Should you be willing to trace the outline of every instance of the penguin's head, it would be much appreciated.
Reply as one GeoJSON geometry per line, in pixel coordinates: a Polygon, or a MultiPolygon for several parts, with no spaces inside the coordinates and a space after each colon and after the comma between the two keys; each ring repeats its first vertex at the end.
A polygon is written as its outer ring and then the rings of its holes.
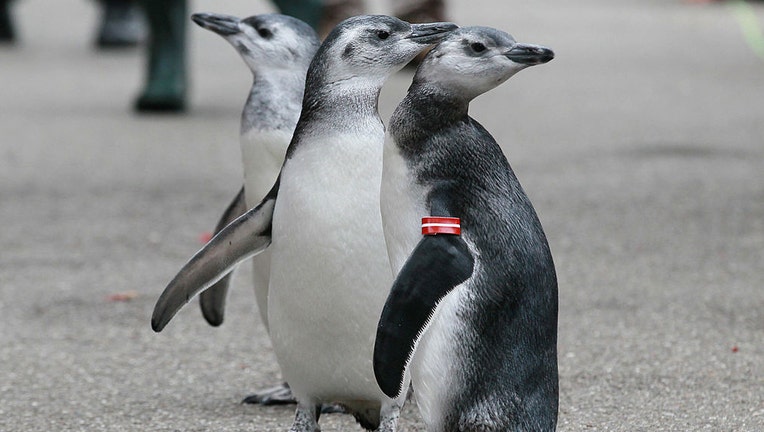
{"type": "Polygon", "coordinates": [[[319,50],[311,67],[325,84],[358,78],[372,80],[380,85],[391,74],[399,70],[409,62],[420,52],[430,45],[438,42],[446,35],[458,27],[454,24],[445,22],[421,24],[411,24],[393,17],[382,15],[363,15],[349,18],[338,24],[329,34],[319,50]]]}
{"type": "Polygon", "coordinates": [[[552,50],[542,46],[519,43],[510,35],[502,31],[487,27],[465,27],[451,33],[429,52],[418,68],[413,82],[423,82],[434,83],[449,92],[469,100],[492,89],[507,80],[519,71],[531,66],[546,63],[555,58],[552,50]]]}
{"type": "Polygon", "coordinates": [[[310,26],[298,19],[289,16],[278,14],[265,14],[252,16],[242,19],[228,15],[209,13],[196,13],[191,17],[194,22],[202,27],[218,34],[227,40],[236,49],[252,71],[256,73],[270,70],[293,71],[305,71],[319,46],[320,42],[316,33],[310,26]]]}

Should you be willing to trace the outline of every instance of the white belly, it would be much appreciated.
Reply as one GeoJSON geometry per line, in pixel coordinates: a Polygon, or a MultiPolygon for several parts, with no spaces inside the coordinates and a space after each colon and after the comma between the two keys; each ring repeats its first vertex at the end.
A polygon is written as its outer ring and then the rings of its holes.
{"type": "Polygon", "coordinates": [[[351,135],[317,140],[297,150],[284,167],[274,214],[271,277],[268,305],[273,345],[285,378],[298,398],[316,401],[388,400],[377,386],[372,367],[372,354],[378,319],[392,283],[392,278],[381,226],[379,191],[381,176],[382,143],[369,142],[370,137],[351,135]]]}
{"type": "Polygon", "coordinates": [[[442,420],[447,413],[442,410],[448,407],[448,398],[454,394],[454,389],[464,388],[458,381],[462,375],[460,371],[460,366],[454,355],[454,344],[458,344],[459,336],[457,331],[462,325],[458,312],[463,300],[466,281],[447,295],[438,306],[429,325],[420,340],[417,346],[409,368],[417,404],[428,431],[442,431],[442,420]]]}
{"type": "MultiPolygon", "coordinates": [[[[291,132],[280,130],[261,130],[253,129],[244,134],[240,139],[245,185],[245,201],[249,209],[256,206],[271,189],[280,171],[284,158],[285,153],[292,136],[291,132]]],[[[257,303],[261,318],[267,330],[269,327],[267,308],[267,302],[270,270],[271,252],[267,248],[264,252],[252,258],[253,274],[253,284],[257,303]]]]}
{"type": "Polygon", "coordinates": [[[261,130],[253,129],[242,135],[240,140],[245,184],[245,198],[248,208],[257,205],[270,190],[279,174],[284,158],[286,150],[290,142],[292,135],[291,131],[277,130],[261,130]]]}
{"type": "Polygon", "coordinates": [[[393,273],[395,277],[421,238],[421,218],[428,216],[425,202],[427,190],[417,185],[404,160],[394,143],[388,138],[384,147],[384,157],[381,190],[381,210],[385,239],[393,273]]]}

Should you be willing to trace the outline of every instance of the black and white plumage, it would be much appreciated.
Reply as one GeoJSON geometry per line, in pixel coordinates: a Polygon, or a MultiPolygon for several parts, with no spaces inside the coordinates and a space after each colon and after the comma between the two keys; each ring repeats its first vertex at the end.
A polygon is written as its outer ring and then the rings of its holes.
{"type": "MultiPolygon", "coordinates": [[[[309,65],[320,44],[317,34],[309,25],[295,18],[279,14],[262,14],[241,19],[234,16],[212,13],[195,13],[191,18],[198,25],[219,35],[233,46],[252,73],[253,81],[241,114],[240,129],[240,141],[244,178],[244,185],[222,215],[215,229],[215,234],[260,201],[270,189],[278,175],[288,146],[300,114],[306,74],[309,65]]],[[[204,317],[210,325],[219,326],[223,323],[226,298],[233,271],[199,296],[199,303],[204,317]]],[[[261,321],[268,329],[267,302],[270,267],[270,252],[265,251],[252,259],[252,281],[261,321]]],[[[288,387],[282,383],[271,388],[260,390],[244,399],[247,403],[279,404],[295,402],[288,387]]]]}
{"type": "MultiPolygon", "coordinates": [[[[288,146],[300,115],[305,79],[308,67],[320,43],[316,32],[307,24],[290,16],[278,14],[265,14],[252,16],[242,19],[234,16],[212,13],[195,13],[191,18],[198,25],[219,35],[233,46],[252,73],[253,81],[241,115],[240,130],[240,141],[245,185],[222,215],[215,232],[219,231],[250,208],[259,203],[272,186],[279,173],[288,146]]],[[[213,327],[223,323],[225,300],[230,280],[229,275],[200,295],[200,305],[205,318],[213,327]]],[[[253,282],[260,315],[267,329],[267,295],[270,267],[270,254],[266,251],[253,259],[253,282]]]]}
{"type": "Polygon", "coordinates": [[[157,301],[152,319],[152,327],[159,332],[189,299],[215,282],[238,262],[268,247],[272,254],[268,302],[270,337],[284,376],[299,402],[292,432],[318,431],[318,406],[326,401],[343,404],[365,428],[393,432],[405,395],[392,398],[384,394],[374,379],[372,356],[376,325],[392,280],[383,236],[379,204],[384,128],[377,110],[377,100],[384,81],[430,44],[435,43],[457,26],[449,23],[410,24],[388,16],[357,16],[343,21],[328,36],[315,55],[308,72],[301,114],[278,180],[262,202],[222,230],[173,279],[157,301]]]}
{"type": "Polygon", "coordinates": [[[392,115],[385,149],[381,201],[384,231],[391,263],[396,278],[379,323],[374,355],[375,376],[388,397],[405,393],[409,374],[417,401],[428,431],[554,431],[556,423],[558,400],[557,351],[557,281],[552,257],[540,221],[496,140],[468,114],[469,102],[526,67],[551,61],[553,54],[548,48],[517,43],[509,34],[490,28],[474,27],[455,30],[428,54],[419,67],[408,93],[392,115]],[[455,217],[461,219],[461,235],[421,235],[420,220],[429,216],[455,217]]]}

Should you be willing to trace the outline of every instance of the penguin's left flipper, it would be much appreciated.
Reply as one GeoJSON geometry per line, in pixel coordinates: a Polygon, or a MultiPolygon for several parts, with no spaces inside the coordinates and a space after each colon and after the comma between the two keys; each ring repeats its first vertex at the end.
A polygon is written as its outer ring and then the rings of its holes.
{"type": "Polygon", "coordinates": [[[181,308],[195,295],[211,286],[228,273],[240,262],[266,249],[271,243],[272,220],[279,183],[278,178],[273,188],[258,206],[250,210],[227,226],[190,259],[168,285],[158,299],[153,312],[151,324],[154,331],[160,332],[181,308]]]}
{"type": "MultiPolygon", "coordinates": [[[[225,302],[232,277],[235,268],[234,268],[208,289],[202,292],[199,297],[199,303],[204,319],[212,326],[218,326],[222,324],[224,317],[225,302]]],[[[244,186],[243,186],[222,215],[215,229],[216,235],[237,218],[247,211],[244,186]]]]}
{"type": "Polygon", "coordinates": [[[453,289],[469,278],[473,271],[474,259],[465,241],[458,235],[441,234],[424,236],[407,260],[396,279],[383,309],[378,326],[374,350],[373,363],[376,379],[382,391],[391,398],[397,398],[404,389],[404,374],[419,338],[428,324],[439,302],[453,289]]]}

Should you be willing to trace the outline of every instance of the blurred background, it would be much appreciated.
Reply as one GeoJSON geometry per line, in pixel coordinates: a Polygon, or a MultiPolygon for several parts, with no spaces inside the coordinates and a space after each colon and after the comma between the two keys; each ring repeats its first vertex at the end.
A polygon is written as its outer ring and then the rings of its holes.
{"type": "MultiPolygon", "coordinates": [[[[560,431],[764,431],[764,42],[764,3],[738,1],[701,3],[672,0],[581,0],[576,2],[477,0],[447,3],[447,17],[461,25],[488,25],[510,32],[519,41],[550,46],[557,54],[551,63],[529,69],[472,103],[471,112],[502,146],[544,224],[557,267],[559,282],[560,431]]],[[[133,105],[145,83],[145,46],[123,50],[94,50],[93,42],[101,15],[97,2],[84,0],[18,0],[11,4],[17,41],[0,47],[0,431],[287,430],[294,408],[238,405],[246,394],[280,379],[265,332],[256,314],[247,265],[239,271],[229,299],[226,322],[219,329],[206,326],[195,302],[184,309],[161,335],[153,334],[148,321],[156,298],[173,275],[198,248],[240,186],[242,175],[238,137],[240,111],[251,83],[250,73],[233,49],[218,36],[188,23],[188,87],[185,112],[172,114],[136,113],[133,105]]],[[[276,10],[266,0],[189,1],[188,12],[220,12],[242,17],[276,10]]],[[[379,102],[384,121],[404,94],[413,73],[407,69],[391,78],[379,102]]],[[[323,431],[360,430],[348,416],[330,415],[322,419],[323,431]]],[[[400,421],[407,431],[424,430],[411,403],[400,421]]],[[[390,2],[368,1],[370,12],[390,13],[390,2]]]]}

